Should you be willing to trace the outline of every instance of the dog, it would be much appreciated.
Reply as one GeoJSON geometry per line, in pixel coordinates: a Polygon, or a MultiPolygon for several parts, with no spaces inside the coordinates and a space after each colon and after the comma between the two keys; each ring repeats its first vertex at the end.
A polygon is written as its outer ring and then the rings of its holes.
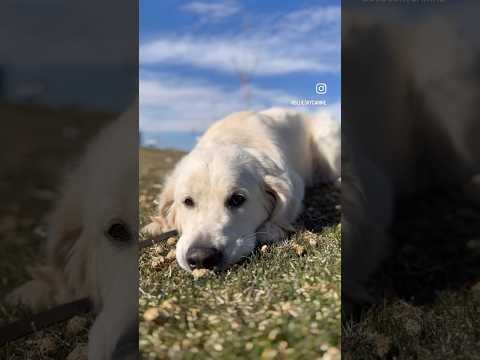
{"type": "MultiPolygon", "coordinates": [[[[440,17],[430,17],[404,25],[365,19],[346,13],[342,42],[342,80],[347,88],[342,93],[343,120],[342,147],[342,288],[343,304],[375,303],[365,284],[381,262],[387,259],[394,245],[389,229],[396,219],[398,208],[430,189],[463,188],[469,198],[480,203],[480,146],[478,140],[480,110],[477,104],[480,98],[479,73],[476,64],[479,58],[462,40],[446,20],[440,17]]],[[[388,9],[391,16],[394,9],[388,9]]]]}
{"type": "Polygon", "coordinates": [[[286,234],[293,229],[293,223],[301,212],[305,187],[317,182],[332,183],[340,180],[340,123],[333,120],[326,112],[314,119],[293,110],[273,108],[260,112],[236,112],[217,122],[207,130],[190,153],[179,162],[167,179],[158,199],[158,213],[144,230],[153,235],[171,229],[178,229],[180,236],[176,250],[177,263],[188,272],[201,268],[223,270],[250,254],[258,243],[273,243],[284,239],[286,234]]]}
{"type": "Polygon", "coordinates": [[[66,178],[58,203],[49,218],[45,265],[30,268],[31,280],[7,295],[7,302],[14,305],[23,304],[34,310],[43,309],[86,297],[91,299],[97,315],[89,334],[88,359],[133,359],[138,357],[138,321],[137,316],[138,298],[138,139],[138,102],[98,134],[88,146],[82,160],[66,178]]]}

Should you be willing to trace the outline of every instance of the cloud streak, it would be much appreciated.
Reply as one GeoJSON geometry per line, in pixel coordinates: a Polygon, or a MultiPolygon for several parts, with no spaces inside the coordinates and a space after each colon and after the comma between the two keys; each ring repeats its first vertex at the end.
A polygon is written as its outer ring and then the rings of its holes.
{"type": "Polygon", "coordinates": [[[183,11],[199,16],[202,22],[208,22],[212,21],[214,22],[222,20],[235,14],[240,11],[240,6],[236,2],[232,1],[218,2],[214,3],[210,3],[199,1],[193,1],[179,8],[183,11]]]}
{"type": "Polygon", "coordinates": [[[140,59],[141,65],[146,66],[154,64],[180,64],[197,68],[201,68],[229,74],[236,74],[240,71],[247,72],[253,75],[268,76],[302,72],[307,73],[338,73],[340,69],[340,7],[317,7],[297,11],[284,15],[274,15],[262,21],[258,20],[255,24],[240,34],[218,35],[214,36],[200,35],[196,36],[188,35],[181,36],[165,34],[140,45],[140,59]]]}
{"type": "MultiPolygon", "coordinates": [[[[215,121],[232,112],[243,110],[247,107],[241,89],[233,89],[200,80],[187,79],[163,73],[159,74],[145,73],[141,74],[140,85],[140,108],[141,130],[145,132],[188,131],[202,131],[215,121]]],[[[253,110],[259,110],[275,105],[279,106],[286,104],[295,97],[281,90],[258,87],[251,87],[252,100],[249,107],[253,110]]]]}

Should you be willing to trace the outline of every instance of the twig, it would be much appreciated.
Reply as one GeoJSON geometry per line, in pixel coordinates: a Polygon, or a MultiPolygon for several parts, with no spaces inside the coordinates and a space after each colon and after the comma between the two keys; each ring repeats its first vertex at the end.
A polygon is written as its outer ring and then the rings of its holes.
{"type": "MultiPolygon", "coordinates": [[[[1,327],[0,328],[0,346],[6,343],[31,334],[59,322],[64,321],[76,315],[89,312],[92,308],[92,304],[88,298],[83,298],[78,300],[57,306],[43,312],[34,315],[27,319],[19,320],[1,327]]],[[[177,230],[172,230],[140,242],[139,243],[140,250],[154,245],[160,242],[164,241],[173,236],[177,236],[178,234],[177,230]]]]}
{"type": "Polygon", "coordinates": [[[18,339],[50,326],[56,323],[61,322],[81,313],[88,313],[91,309],[91,304],[90,300],[86,298],[81,298],[83,299],[61,305],[32,316],[30,318],[16,321],[0,328],[0,345],[3,345],[4,343],[18,339]]]}

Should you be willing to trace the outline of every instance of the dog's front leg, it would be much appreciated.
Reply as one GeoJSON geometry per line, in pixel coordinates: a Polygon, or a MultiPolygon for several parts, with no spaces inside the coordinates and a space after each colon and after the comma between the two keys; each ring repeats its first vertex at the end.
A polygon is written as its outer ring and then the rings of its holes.
{"type": "Polygon", "coordinates": [[[257,242],[260,244],[278,243],[286,239],[288,233],[278,225],[270,221],[266,221],[256,232],[257,236],[257,242]]]}

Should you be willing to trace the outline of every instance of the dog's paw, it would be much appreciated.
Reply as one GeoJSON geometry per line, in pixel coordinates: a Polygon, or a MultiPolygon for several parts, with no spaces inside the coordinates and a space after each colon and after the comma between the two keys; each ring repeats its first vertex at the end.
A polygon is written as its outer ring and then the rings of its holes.
{"type": "Polygon", "coordinates": [[[167,229],[165,222],[159,217],[153,217],[151,218],[152,222],[142,228],[142,232],[146,234],[151,235],[153,236],[158,235],[166,231],[172,229],[167,229]]]}
{"type": "Polygon", "coordinates": [[[260,243],[275,243],[280,242],[286,239],[287,234],[285,230],[279,226],[271,222],[267,222],[258,229],[257,234],[257,241],[260,243]]]}
{"type": "Polygon", "coordinates": [[[38,266],[27,269],[33,279],[15,289],[5,297],[6,303],[15,306],[25,306],[34,311],[36,311],[54,306],[72,300],[62,275],[58,270],[48,266],[38,266]]]}
{"type": "Polygon", "coordinates": [[[43,281],[35,279],[27,282],[15,289],[6,296],[5,302],[11,306],[23,306],[33,311],[38,311],[55,305],[54,297],[49,284],[43,281]]]}

